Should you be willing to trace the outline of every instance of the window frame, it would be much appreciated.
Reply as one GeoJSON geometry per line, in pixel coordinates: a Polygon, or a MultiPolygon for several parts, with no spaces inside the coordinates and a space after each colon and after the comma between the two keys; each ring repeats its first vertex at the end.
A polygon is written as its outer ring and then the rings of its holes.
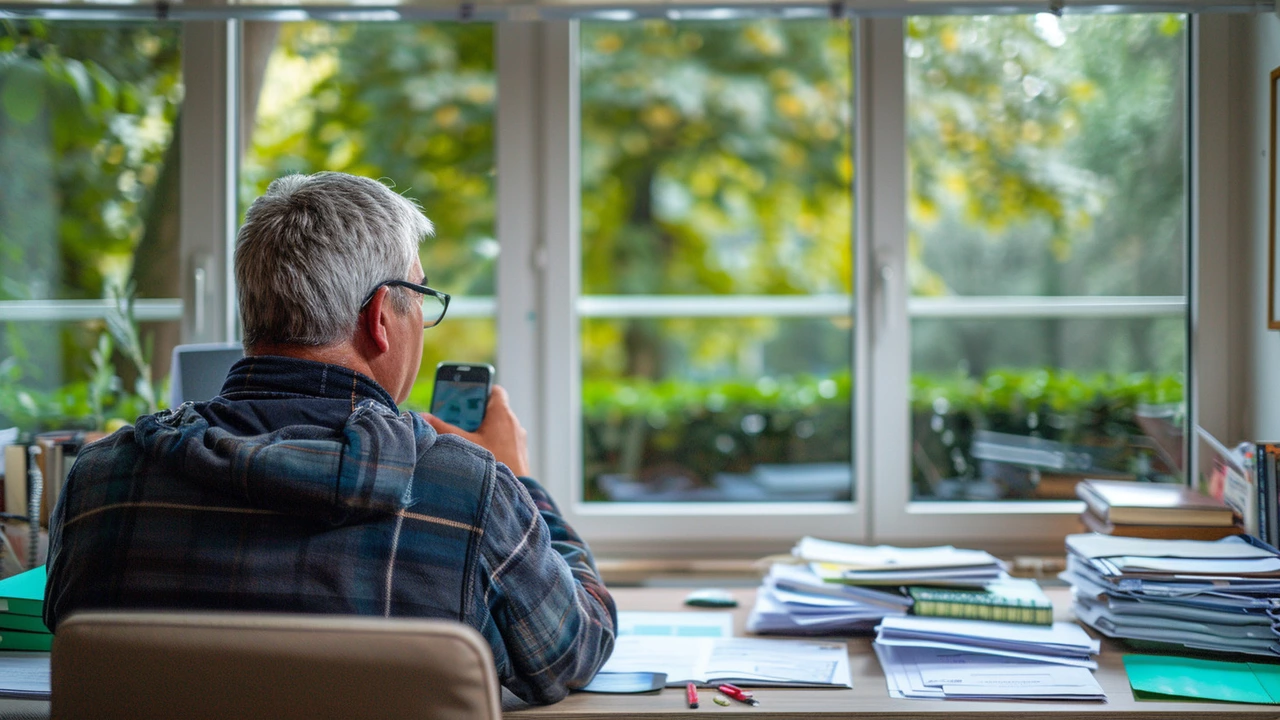
{"type": "MultiPolygon", "coordinates": [[[[498,197],[498,299],[495,307],[501,379],[528,431],[534,473],[558,500],[566,516],[599,552],[620,556],[748,556],[782,550],[804,533],[851,541],[914,544],[953,542],[999,550],[1060,551],[1062,535],[1078,530],[1079,503],[912,503],[909,494],[909,315],[905,271],[906,202],[903,19],[880,17],[854,20],[854,152],[858,170],[854,186],[854,501],[845,503],[668,503],[586,504],[582,500],[578,297],[580,293],[578,38],[577,20],[499,21],[496,28],[498,197]]],[[[1229,44],[1225,17],[1189,15],[1188,175],[1190,186],[1188,272],[1188,427],[1202,423],[1219,437],[1230,434],[1227,336],[1229,269],[1225,253],[1210,251],[1202,237],[1222,237],[1227,221],[1225,92],[1229,44]]],[[[184,68],[188,104],[204,98],[208,112],[183,112],[183,199],[184,342],[236,338],[233,280],[228,273],[235,231],[235,106],[238,21],[189,23],[186,32],[207,54],[203,67],[195,54],[184,68]],[[194,272],[209,260],[205,282],[213,300],[225,292],[211,335],[195,332],[194,272]]]]}
{"type": "MultiPolygon", "coordinates": [[[[549,267],[544,315],[548,329],[544,357],[544,427],[566,429],[541,444],[548,487],[566,506],[567,518],[597,544],[631,554],[679,554],[682,541],[695,540],[703,553],[710,547],[743,549],[743,543],[788,543],[804,533],[871,543],[886,542],[910,544],[961,542],[985,547],[1052,552],[1060,550],[1062,536],[1079,530],[1079,502],[914,502],[910,495],[910,303],[906,282],[906,228],[905,67],[902,18],[869,18],[855,21],[855,154],[860,182],[855,181],[855,452],[855,499],[852,503],[772,504],[648,503],[586,503],[582,501],[578,315],[573,298],[579,296],[578,246],[576,21],[565,21],[550,44],[573,49],[557,63],[544,63],[544,96],[558,98],[544,108],[543,125],[561,132],[543,140],[548,159],[569,158],[568,169],[543,176],[565,201],[542,208],[557,219],[543,227],[549,267]]],[[[1222,364],[1203,367],[1197,361],[1205,343],[1196,344],[1192,328],[1205,326],[1195,269],[1208,260],[1199,240],[1206,196],[1188,191],[1187,295],[1182,299],[1188,318],[1188,428],[1195,428],[1201,408],[1196,389],[1205,377],[1223,378],[1222,364]]],[[[1205,114],[1221,117],[1221,105],[1200,104],[1198,90],[1206,78],[1219,77],[1225,68],[1206,65],[1206,58],[1226,49],[1221,37],[1213,36],[1207,49],[1200,30],[1201,16],[1188,17],[1188,176],[1195,187],[1205,187],[1200,176],[1205,114]]],[[[1210,410],[1225,407],[1226,394],[1213,393],[1210,410]]],[[[1225,307],[1207,308],[1217,320],[1225,317],[1225,307]]],[[[1157,298],[1150,305],[1168,304],[1172,298],[1157,298]]]]}

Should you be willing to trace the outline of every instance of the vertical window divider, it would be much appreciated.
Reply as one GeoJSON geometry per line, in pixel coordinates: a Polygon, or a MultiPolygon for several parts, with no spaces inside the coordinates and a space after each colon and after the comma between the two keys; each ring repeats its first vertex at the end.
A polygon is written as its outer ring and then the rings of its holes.
{"type": "Polygon", "coordinates": [[[235,326],[234,307],[234,294],[230,263],[235,220],[235,176],[233,135],[235,122],[231,97],[236,85],[230,72],[236,50],[234,21],[187,21],[183,26],[183,50],[182,69],[185,92],[179,124],[181,148],[180,228],[181,286],[183,306],[182,343],[223,341],[230,337],[226,330],[235,326]]]}
{"type": "Polygon", "coordinates": [[[579,329],[576,302],[580,290],[579,175],[580,112],[577,62],[578,24],[577,20],[540,22],[539,106],[534,114],[539,119],[538,142],[540,226],[543,263],[540,342],[542,406],[538,418],[541,428],[541,468],[550,491],[567,507],[572,518],[581,502],[581,421],[579,329]]]}
{"type": "MultiPolygon", "coordinates": [[[[1248,249],[1234,252],[1230,223],[1230,125],[1228,84],[1230,44],[1228,16],[1192,14],[1188,19],[1190,41],[1188,131],[1188,273],[1187,404],[1187,435],[1194,439],[1196,426],[1201,426],[1226,443],[1242,437],[1245,401],[1242,383],[1245,353],[1237,352],[1246,329],[1233,321],[1232,304],[1243,301],[1234,292],[1242,283],[1236,281],[1234,257],[1249,257],[1248,249]]],[[[1187,468],[1198,468],[1197,442],[1190,442],[1187,468]]]]}
{"type": "Polygon", "coordinates": [[[875,349],[874,312],[879,303],[872,303],[874,257],[873,246],[874,236],[871,225],[874,182],[866,163],[872,151],[870,115],[873,83],[870,74],[873,65],[869,56],[871,21],[855,17],[850,20],[853,84],[852,132],[854,224],[851,235],[854,271],[852,286],[854,331],[851,335],[854,380],[851,400],[854,494],[854,503],[861,508],[862,526],[849,529],[860,541],[874,534],[875,520],[873,511],[876,488],[871,478],[875,477],[875,448],[872,418],[874,412],[872,362],[875,349]]]}
{"type": "Polygon", "coordinates": [[[910,423],[908,410],[910,379],[910,329],[906,309],[907,182],[905,125],[906,121],[905,63],[902,50],[905,21],[900,18],[865,19],[861,94],[866,112],[860,119],[860,135],[867,137],[857,176],[864,180],[862,224],[869,236],[863,248],[867,260],[863,275],[872,312],[865,313],[871,349],[868,414],[862,419],[869,427],[870,455],[868,521],[872,538],[915,532],[898,521],[910,497],[910,423]]]}
{"type": "Polygon", "coordinates": [[[527,431],[534,477],[545,477],[545,452],[540,443],[544,424],[537,412],[547,402],[541,391],[538,339],[539,328],[546,325],[545,314],[539,311],[539,259],[541,200],[538,189],[544,184],[539,177],[540,124],[538,120],[539,42],[540,25],[533,22],[495,22],[495,62],[497,70],[496,147],[496,229],[500,250],[497,261],[496,308],[498,382],[509,392],[511,405],[527,431]]]}

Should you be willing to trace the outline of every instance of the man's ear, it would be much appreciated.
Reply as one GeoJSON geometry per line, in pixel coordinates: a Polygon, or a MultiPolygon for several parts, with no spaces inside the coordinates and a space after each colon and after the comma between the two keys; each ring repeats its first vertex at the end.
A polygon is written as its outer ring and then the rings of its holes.
{"type": "Polygon", "coordinates": [[[389,316],[393,309],[388,301],[390,288],[383,286],[378,289],[361,314],[361,330],[381,354],[389,350],[388,324],[391,318],[389,316]]]}

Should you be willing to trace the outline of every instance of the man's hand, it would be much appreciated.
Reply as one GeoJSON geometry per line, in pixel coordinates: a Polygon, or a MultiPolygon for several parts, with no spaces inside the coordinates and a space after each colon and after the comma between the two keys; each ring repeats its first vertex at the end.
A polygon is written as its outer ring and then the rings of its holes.
{"type": "Polygon", "coordinates": [[[422,413],[423,418],[439,433],[458,435],[490,451],[498,461],[504,463],[515,475],[530,476],[527,443],[527,433],[510,407],[508,395],[502,386],[494,385],[486,407],[484,420],[476,433],[469,432],[428,413],[422,413]]]}

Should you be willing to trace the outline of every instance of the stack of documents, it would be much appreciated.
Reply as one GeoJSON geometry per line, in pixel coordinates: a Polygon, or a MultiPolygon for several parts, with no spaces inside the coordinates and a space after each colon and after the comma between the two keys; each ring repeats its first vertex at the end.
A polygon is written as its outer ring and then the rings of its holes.
{"type": "Polygon", "coordinates": [[[890,697],[926,699],[963,698],[996,698],[1105,700],[1105,695],[1090,671],[1097,666],[1091,655],[1099,653],[1100,645],[1075,624],[1059,622],[1049,627],[1034,627],[997,622],[908,616],[886,618],[879,627],[874,648],[884,670],[890,697]]]}
{"type": "Polygon", "coordinates": [[[1195,649],[1266,656],[1280,654],[1279,625],[1271,616],[1280,605],[1280,555],[1246,536],[1234,536],[1217,541],[1163,540],[1086,534],[1067,537],[1068,569],[1060,576],[1072,584],[1075,615],[1081,621],[1110,637],[1171,643],[1195,649]]]}
{"type": "Polygon", "coordinates": [[[962,549],[946,546],[919,548],[902,548],[891,546],[860,546],[805,537],[791,550],[794,556],[811,564],[815,572],[825,580],[855,585],[886,585],[890,586],[921,585],[963,587],[982,587],[990,582],[1007,577],[1005,564],[985,551],[962,549]]]}
{"type": "Polygon", "coordinates": [[[913,611],[913,594],[932,595],[926,605],[929,614],[1048,624],[1052,608],[1034,582],[1010,579],[1002,562],[987,552],[950,547],[904,548],[889,546],[863,546],[805,537],[791,550],[796,562],[774,564],[765,578],[748,621],[748,630],[757,633],[802,634],[843,634],[872,631],[882,618],[904,615],[913,611]],[[946,603],[937,601],[947,589],[965,591],[964,597],[948,595],[946,603]]]}
{"type": "Polygon", "coordinates": [[[756,596],[756,602],[747,620],[747,627],[750,632],[764,634],[773,633],[793,635],[843,634],[871,631],[885,616],[904,615],[913,603],[912,599],[897,590],[853,586],[823,580],[807,565],[779,564],[773,564],[756,596]]]}

